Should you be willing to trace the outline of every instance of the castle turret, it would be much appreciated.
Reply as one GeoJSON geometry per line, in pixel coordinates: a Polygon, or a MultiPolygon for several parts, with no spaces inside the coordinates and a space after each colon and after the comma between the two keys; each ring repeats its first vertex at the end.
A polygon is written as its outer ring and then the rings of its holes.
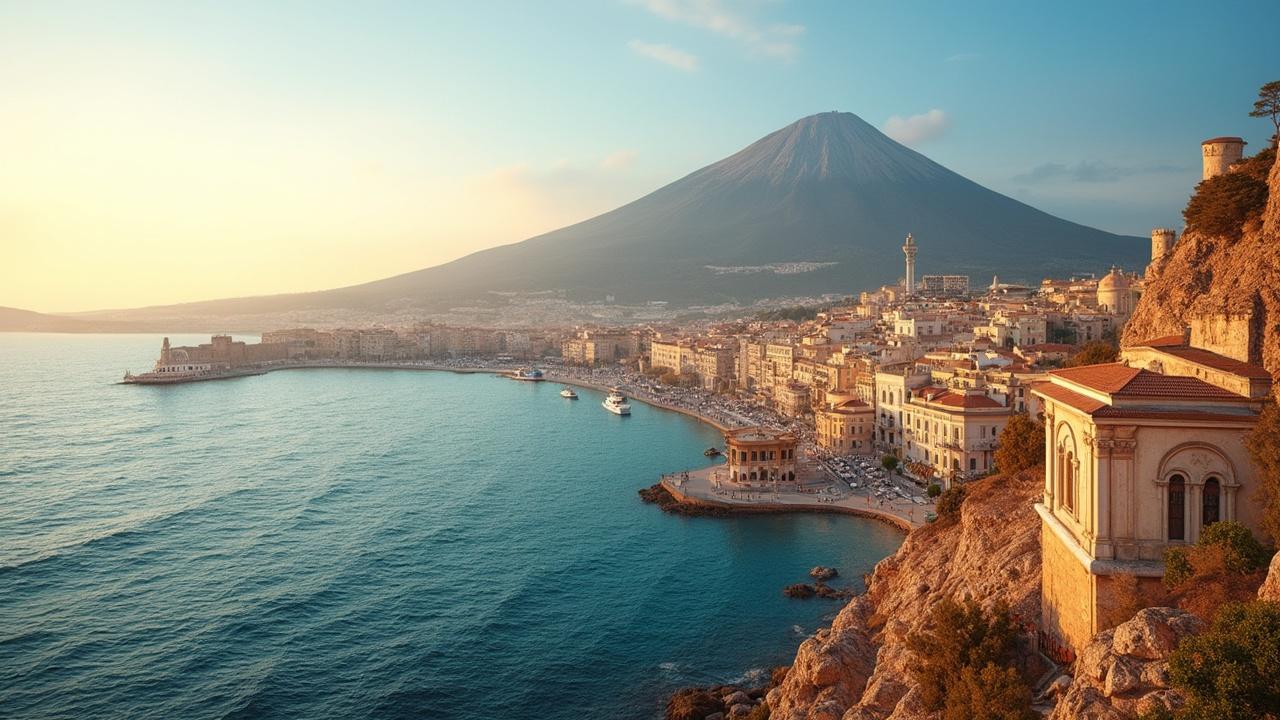
{"type": "Polygon", "coordinates": [[[909,295],[915,293],[915,259],[918,249],[912,235],[909,233],[902,248],[906,259],[905,276],[905,292],[909,295]]]}
{"type": "Polygon", "coordinates": [[[169,337],[164,337],[158,365],[171,365],[171,349],[169,337]]]}
{"type": "Polygon", "coordinates": [[[1232,164],[1238,162],[1242,159],[1244,145],[1247,144],[1241,137],[1223,136],[1209,139],[1202,143],[1203,169],[1202,180],[1207,180],[1213,177],[1226,173],[1232,164]]]}
{"type": "Polygon", "coordinates": [[[1176,231],[1169,228],[1156,228],[1151,231],[1151,263],[1153,266],[1163,260],[1167,255],[1171,253],[1176,242],[1176,231]]]}

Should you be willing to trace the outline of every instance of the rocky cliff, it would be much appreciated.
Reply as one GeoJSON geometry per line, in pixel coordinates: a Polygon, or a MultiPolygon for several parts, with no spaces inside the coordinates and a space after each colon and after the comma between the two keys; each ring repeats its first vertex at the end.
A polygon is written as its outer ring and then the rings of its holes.
{"type": "Polygon", "coordinates": [[[1179,334],[1199,316],[1213,316],[1245,319],[1251,337],[1248,342],[1252,361],[1259,361],[1274,374],[1280,372],[1280,162],[1272,165],[1268,178],[1269,197],[1261,219],[1246,223],[1240,239],[1212,236],[1192,230],[1179,240],[1167,261],[1149,278],[1135,312],[1124,331],[1123,344],[1132,344],[1150,338],[1179,334]]]}
{"type": "Polygon", "coordinates": [[[987,605],[1003,599],[1021,620],[1038,621],[1040,597],[1040,522],[1032,507],[1042,488],[1042,472],[1036,470],[1010,477],[994,477],[972,484],[957,521],[919,529],[910,533],[899,551],[876,566],[866,593],[853,601],[835,617],[832,627],[803,642],[784,681],[767,695],[772,720],[901,720],[931,717],[921,707],[917,690],[911,686],[908,670],[912,658],[905,639],[922,627],[932,606],[943,597],[971,595],[987,605]]]}

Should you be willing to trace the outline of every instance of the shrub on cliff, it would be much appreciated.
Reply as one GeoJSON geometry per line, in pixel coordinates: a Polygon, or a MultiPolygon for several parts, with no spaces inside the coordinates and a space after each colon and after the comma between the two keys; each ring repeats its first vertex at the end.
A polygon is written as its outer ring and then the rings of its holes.
{"type": "Polygon", "coordinates": [[[994,456],[996,466],[1002,473],[1014,473],[1043,464],[1045,455],[1045,430],[1043,425],[1026,415],[1019,414],[1012,417],[999,438],[999,443],[994,456]]]}
{"type": "Polygon", "coordinates": [[[938,498],[935,510],[939,520],[950,520],[958,518],[967,490],[964,485],[953,485],[952,487],[942,492],[938,498]]]}
{"type": "Polygon", "coordinates": [[[1268,403],[1264,408],[1255,427],[1245,438],[1245,445],[1253,462],[1263,507],[1263,528],[1273,541],[1280,541],[1280,406],[1274,403],[1268,403]]]}
{"type": "Polygon", "coordinates": [[[1185,694],[1187,703],[1172,716],[1178,720],[1249,720],[1280,717],[1280,604],[1256,600],[1251,602],[1227,605],[1219,611],[1210,630],[1204,634],[1185,638],[1169,659],[1169,675],[1171,683],[1185,694]]]}
{"type": "Polygon", "coordinates": [[[1173,604],[1206,620],[1211,619],[1219,608],[1228,603],[1244,601],[1255,597],[1269,561],[1269,554],[1244,526],[1232,521],[1221,521],[1205,528],[1195,546],[1170,548],[1164,555],[1165,566],[1164,585],[1170,591],[1173,604]]]}
{"type": "Polygon", "coordinates": [[[972,667],[965,667],[959,674],[945,701],[941,720],[1030,720],[1039,716],[1031,709],[1032,692],[1015,668],[988,664],[980,670],[972,667]]]}
{"type": "Polygon", "coordinates": [[[1183,214],[1189,231],[1197,231],[1212,235],[1238,239],[1246,222],[1260,217],[1266,206],[1268,195],[1267,177],[1275,158],[1275,149],[1269,148],[1240,163],[1235,170],[1205,180],[1198,184],[1183,214]]]}
{"type": "MultiPolygon", "coordinates": [[[[964,709],[978,703],[993,702],[1008,695],[1009,679],[1003,679],[990,688],[980,681],[989,666],[995,668],[991,673],[1005,675],[1005,668],[1012,669],[1016,651],[1016,629],[1006,605],[998,603],[987,613],[972,597],[959,602],[949,597],[939,602],[931,611],[927,630],[911,635],[907,638],[907,646],[916,656],[917,662],[911,666],[911,674],[921,691],[922,702],[931,711],[943,710],[955,702],[956,716],[948,713],[947,717],[1021,717],[1001,715],[964,715],[964,709]],[[965,669],[977,674],[968,681],[962,677],[965,669]],[[999,691],[989,696],[988,691],[999,691]]],[[[1028,709],[1030,696],[1026,696],[1028,709]]],[[[1015,669],[1012,678],[1018,677],[1015,669]]]]}

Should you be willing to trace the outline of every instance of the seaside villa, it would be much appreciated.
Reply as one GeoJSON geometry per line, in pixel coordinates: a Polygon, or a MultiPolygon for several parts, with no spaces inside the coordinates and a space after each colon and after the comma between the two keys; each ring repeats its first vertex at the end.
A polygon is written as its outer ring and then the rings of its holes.
{"type": "Polygon", "coordinates": [[[1057,370],[1033,392],[1043,401],[1046,431],[1044,500],[1035,507],[1042,520],[1042,629],[1058,644],[1077,652],[1097,633],[1127,619],[1118,616],[1128,576],[1136,577],[1139,594],[1163,577],[1163,552],[1170,546],[1195,543],[1204,527],[1221,520],[1235,520],[1260,535],[1260,511],[1254,500],[1254,475],[1242,438],[1255,424],[1271,383],[1270,375],[1260,366],[1191,346],[1179,336],[1144,343],[1124,351],[1123,362],[1057,370]]]}

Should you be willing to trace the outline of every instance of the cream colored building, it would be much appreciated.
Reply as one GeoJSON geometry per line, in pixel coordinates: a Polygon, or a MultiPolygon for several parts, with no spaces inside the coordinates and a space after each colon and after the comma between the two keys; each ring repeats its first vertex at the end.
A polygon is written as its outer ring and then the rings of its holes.
{"type": "Polygon", "coordinates": [[[1064,369],[1049,374],[1050,380],[1033,390],[1044,404],[1046,432],[1046,475],[1043,502],[1035,506],[1042,520],[1043,585],[1042,602],[1044,630],[1077,652],[1096,633],[1126,619],[1117,616],[1117,576],[1135,576],[1141,584],[1155,585],[1163,575],[1162,553],[1171,545],[1194,544],[1204,527],[1218,520],[1236,520],[1260,535],[1260,520],[1253,471],[1242,440],[1258,419],[1264,369],[1185,346],[1150,344],[1125,353],[1139,368],[1117,363],[1064,369]]]}
{"type": "Polygon", "coordinates": [[[730,481],[744,485],[771,486],[781,482],[795,482],[797,438],[789,433],[756,427],[728,431],[725,435],[727,467],[730,481]]]}
{"type": "Polygon", "coordinates": [[[857,398],[853,393],[826,393],[825,403],[815,412],[815,435],[818,446],[833,453],[841,455],[870,453],[874,437],[875,410],[873,406],[857,398]]]}
{"type": "Polygon", "coordinates": [[[994,453],[1000,435],[1012,414],[1011,409],[999,401],[987,395],[984,387],[948,387],[926,386],[913,390],[908,397],[903,413],[904,461],[926,467],[947,486],[954,480],[988,471],[994,467],[994,453]]]}

